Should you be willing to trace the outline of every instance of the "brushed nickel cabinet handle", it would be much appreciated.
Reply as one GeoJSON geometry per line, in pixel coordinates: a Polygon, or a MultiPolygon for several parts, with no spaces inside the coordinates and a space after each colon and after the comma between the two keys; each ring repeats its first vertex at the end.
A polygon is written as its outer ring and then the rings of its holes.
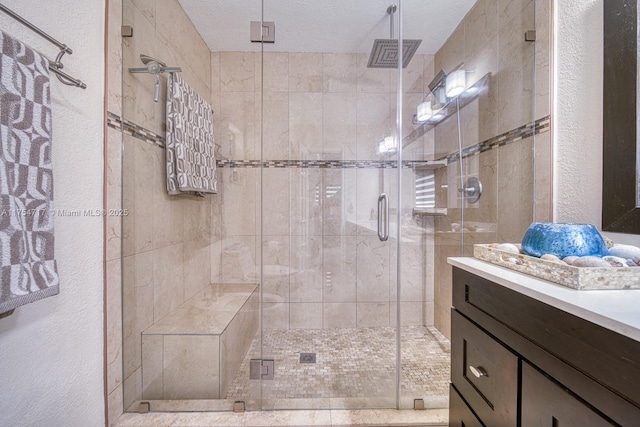
{"type": "Polygon", "coordinates": [[[478,378],[485,377],[489,376],[488,375],[485,369],[481,367],[476,367],[469,365],[469,369],[474,376],[478,378]]]}

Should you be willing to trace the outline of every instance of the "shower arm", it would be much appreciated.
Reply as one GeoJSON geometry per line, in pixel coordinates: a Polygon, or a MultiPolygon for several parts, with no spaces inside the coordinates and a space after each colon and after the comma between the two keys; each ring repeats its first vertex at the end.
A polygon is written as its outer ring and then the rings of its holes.
{"type": "Polygon", "coordinates": [[[392,5],[388,7],[387,12],[390,16],[390,39],[394,39],[394,15],[397,9],[396,5],[392,5]]]}
{"type": "Polygon", "coordinates": [[[146,67],[141,67],[137,68],[129,68],[129,72],[132,73],[145,73],[156,74],[168,72],[180,72],[182,71],[181,67],[161,67],[157,73],[153,73],[146,67]]]}

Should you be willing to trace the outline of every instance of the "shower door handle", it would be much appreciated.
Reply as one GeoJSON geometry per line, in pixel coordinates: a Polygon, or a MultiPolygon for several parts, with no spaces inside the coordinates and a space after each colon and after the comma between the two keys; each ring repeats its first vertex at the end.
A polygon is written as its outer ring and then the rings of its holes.
{"type": "Polygon", "coordinates": [[[386,193],[381,193],[378,199],[378,236],[380,241],[387,241],[389,237],[389,214],[388,199],[386,193]],[[384,211],[384,223],[382,218],[384,211]],[[384,202],[384,208],[382,207],[384,202]],[[382,230],[384,226],[384,231],[382,230]]]}

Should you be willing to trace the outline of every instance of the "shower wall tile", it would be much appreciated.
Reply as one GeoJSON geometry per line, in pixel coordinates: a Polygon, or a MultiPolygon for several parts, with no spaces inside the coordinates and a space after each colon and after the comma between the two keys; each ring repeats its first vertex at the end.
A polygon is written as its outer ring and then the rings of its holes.
{"type": "MultiPolygon", "coordinates": [[[[262,105],[262,109],[256,104],[256,112],[262,112],[263,121],[262,124],[262,138],[264,158],[270,160],[285,160],[290,159],[289,134],[289,94],[286,92],[265,92],[263,96],[262,105]]],[[[261,95],[258,93],[257,99],[258,103],[261,95]]],[[[255,130],[260,133],[260,128],[255,130]]]]}
{"type": "Polygon", "coordinates": [[[260,157],[259,144],[260,139],[256,140],[260,128],[257,107],[256,95],[252,92],[228,91],[220,93],[220,108],[217,118],[216,126],[220,129],[218,141],[220,148],[219,152],[222,158],[229,159],[254,159],[260,157]]]}
{"type": "Polygon", "coordinates": [[[357,326],[356,317],[356,303],[325,303],[323,305],[323,329],[336,328],[354,328],[357,326]]]}
{"type": "Polygon", "coordinates": [[[357,191],[356,181],[357,171],[353,169],[323,169],[324,181],[324,188],[322,192],[323,202],[323,236],[354,236],[357,230],[356,225],[356,216],[357,208],[356,197],[357,191]]]}
{"type": "Polygon", "coordinates": [[[290,257],[291,249],[289,236],[270,236],[263,241],[262,249],[263,257],[262,277],[263,297],[273,303],[288,303],[290,299],[291,263],[290,257]]]}
{"type": "Polygon", "coordinates": [[[255,283],[258,276],[257,263],[256,236],[253,235],[249,236],[228,236],[223,239],[221,243],[222,250],[221,255],[221,282],[228,283],[255,283]]]}
{"type": "Polygon", "coordinates": [[[291,159],[304,159],[315,160],[322,158],[323,144],[323,98],[322,93],[309,93],[305,92],[297,93],[293,92],[289,94],[289,135],[291,154],[291,159]]]}
{"type": "Polygon", "coordinates": [[[184,243],[184,279],[184,299],[187,300],[211,283],[211,248],[210,243],[202,240],[192,240],[184,243]]]}
{"type": "Polygon", "coordinates": [[[528,138],[517,144],[511,144],[501,147],[498,151],[498,161],[500,166],[498,170],[498,232],[497,237],[499,242],[507,242],[516,243],[521,241],[524,234],[533,219],[533,203],[532,196],[534,187],[533,182],[533,138],[528,138]]]}
{"type": "Polygon", "coordinates": [[[393,135],[395,124],[395,113],[392,108],[392,103],[395,103],[395,98],[387,93],[359,93],[357,99],[357,154],[356,158],[360,160],[368,160],[378,158],[378,149],[379,141],[389,135],[393,135]]]}
{"type": "Polygon", "coordinates": [[[143,399],[164,399],[163,384],[163,347],[164,335],[144,335],[142,338],[142,349],[143,359],[142,363],[143,369],[143,388],[142,395],[143,399]]]}
{"type": "Polygon", "coordinates": [[[210,62],[209,49],[177,1],[163,1],[161,2],[156,2],[156,28],[158,35],[162,36],[165,40],[170,40],[174,50],[182,59],[181,63],[191,68],[195,72],[199,79],[205,82],[209,82],[210,78],[210,62]]]}
{"type": "Polygon", "coordinates": [[[123,395],[123,402],[124,408],[129,408],[133,404],[135,400],[142,400],[142,369],[138,368],[134,373],[124,380],[123,395]]]}
{"type": "Polygon", "coordinates": [[[323,92],[347,93],[356,91],[357,77],[357,55],[348,53],[322,53],[322,64],[323,92]]]}
{"type": "Polygon", "coordinates": [[[157,321],[178,307],[184,300],[184,245],[181,243],[171,246],[163,247],[153,251],[154,285],[154,321],[157,321]]]}
{"type": "Polygon", "coordinates": [[[489,40],[495,36],[498,29],[498,0],[478,0],[464,19],[465,47],[465,53],[470,54],[476,52],[489,40]]]}
{"type": "MultiPolygon", "coordinates": [[[[177,244],[183,241],[184,235],[184,216],[185,202],[181,197],[171,196],[167,194],[163,168],[165,167],[164,158],[164,151],[158,148],[153,147],[154,185],[152,210],[153,209],[152,221],[153,239],[153,247],[156,249],[177,244]]],[[[147,182],[146,187],[150,185],[147,182]]],[[[135,225],[138,226],[137,220],[135,225]]],[[[148,220],[148,217],[143,220],[148,220]]]]}
{"type": "Polygon", "coordinates": [[[320,236],[291,236],[291,263],[290,302],[323,302],[323,238],[320,236]]]}
{"type": "MultiPolygon", "coordinates": [[[[120,259],[122,252],[121,248],[122,242],[122,219],[124,215],[122,208],[122,152],[123,134],[116,129],[108,128],[106,142],[106,192],[106,208],[123,214],[121,215],[108,215],[106,218],[106,250],[105,257],[107,261],[120,259]]],[[[132,214],[132,212],[128,212],[127,216],[132,214]]]]}
{"type": "Polygon", "coordinates": [[[220,357],[219,336],[207,335],[202,336],[174,335],[164,335],[163,368],[163,399],[215,399],[220,398],[219,392],[220,370],[220,357]]]}
{"type": "MultiPolygon", "coordinates": [[[[421,326],[425,324],[423,317],[423,302],[403,301],[400,306],[401,314],[401,322],[402,326],[421,326]]],[[[392,302],[390,305],[390,315],[389,322],[390,326],[395,327],[397,324],[397,311],[396,304],[392,302]]]]}
{"type": "Polygon", "coordinates": [[[323,151],[325,159],[356,160],[356,128],[357,109],[358,103],[356,93],[325,93],[323,96],[323,112],[322,116],[323,132],[323,151]]]}
{"type": "Polygon", "coordinates": [[[123,57],[121,32],[122,18],[122,0],[113,0],[108,3],[108,17],[109,15],[107,34],[107,66],[108,70],[107,79],[107,84],[108,88],[107,93],[108,97],[107,110],[122,117],[122,73],[123,57]]]}
{"type": "MultiPolygon", "coordinates": [[[[210,78],[210,88],[212,93],[221,92],[220,76],[221,78],[221,67],[220,62],[221,52],[210,52],[210,62],[211,60],[210,69],[211,73],[210,78]]],[[[219,110],[213,110],[216,112],[219,110]]]]}
{"type": "Polygon", "coordinates": [[[290,329],[322,329],[323,325],[323,303],[290,303],[290,329]]]}
{"type": "MultiPolygon", "coordinates": [[[[126,71],[122,73],[123,83],[123,116],[132,122],[147,129],[155,129],[155,114],[156,108],[154,100],[154,93],[155,79],[149,73],[130,73],[126,71]]],[[[124,4],[124,15],[123,24],[133,26],[136,30],[136,37],[123,38],[123,60],[126,67],[143,67],[139,54],[145,54],[156,58],[155,45],[155,22],[150,21],[141,11],[127,0],[124,4]]]]}
{"type": "Polygon", "coordinates": [[[390,295],[390,277],[389,242],[381,242],[377,236],[358,236],[356,252],[357,258],[357,302],[389,301],[390,295]]]}
{"type": "Polygon", "coordinates": [[[290,329],[290,324],[289,320],[290,316],[290,304],[284,302],[276,301],[269,295],[263,299],[263,307],[262,311],[263,321],[263,328],[270,329],[290,329]]]}
{"type": "Polygon", "coordinates": [[[263,213],[263,235],[268,236],[280,236],[289,234],[290,226],[290,169],[286,168],[269,168],[263,170],[263,188],[264,188],[262,213],[263,213]]]}
{"type": "Polygon", "coordinates": [[[356,255],[357,239],[355,236],[324,236],[323,241],[323,255],[322,253],[324,282],[323,287],[323,301],[328,302],[356,302],[356,267],[357,259],[356,255]]]}
{"type": "Polygon", "coordinates": [[[321,169],[291,169],[291,195],[290,232],[291,236],[321,236],[323,232],[323,220],[324,182],[323,178],[324,174],[321,169]]]}
{"type": "Polygon", "coordinates": [[[357,76],[357,92],[390,93],[391,73],[390,69],[374,68],[367,68],[369,58],[369,54],[359,53],[357,56],[356,72],[357,76]]]}
{"type": "MultiPolygon", "coordinates": [[[[401,278],[402,282],[401,291],[401,301],[404,307],[404,301],[421,302],[425,300],[425,268],[423,259],[424,245],[422,241],[423,237],[408,236],[407,238],[403,238],[402,247],[401,278]]],[[[394,244],[390,252],[391,265],[390,272],[390,281],[391,285],[390,296],[391,301],[397,301],[397,284],[396,265],[397,256],[396,245],[394,244]]]]}
{"type": "Polygon", "coordinates": [[[435,55],[434,64],[434,72],[437,74],[440,70],[444,70],[448,74],[465,61],[465,38],[464,25],[459,25],[449,37],[445,43],[435,55]]]}
{"type": "Polygon", "coordinates": [[[388,301],[386,302],[357,302],[357,315],[356,324],[358,328],[381,327],[390,326],[389,317],[390,319],[390,305],[388,301]]]}
{"type": "Polygon", "coordinates": [[[222,238],[215,238],[213,243],[210,245],[211,255],[211,276],[210,283],[222,283],[221,275],[222,269],[222,238]]]}
{"type": "Polygon", "coordinates": [[[106,262],[106,316],[107,322],[106,326],[107,344],[105,353],[106,365],[107,393],[110,393],[123,383],[122,361],[122,308],[121,275],[122,272],[120,258],[106,262]]]}
{"type": "Polygon", "coordinates": [[[543,117],[551,114],[551,108],[550,85],[551,81],[550,74],[551,43],[552,35],[551,21],[549,18],[551,15],[551,0],[535,0],[535,23],[536,27],[535,58],[536,63],[535,76],[536,77],[535,84],[536,100],[535,109],[537,117],[543,117]]]}
{"type": "Polygon", "coordinates": [[[123,285],[122,289],[123,301],[123,326],[124,348],[127,350],[123,352],[124,366],[124,377],[127,378],[141,366],[141,332],[153,324],[154,318],[154,300],[153,296],[154,288],[153,251],[143,253],[123,258],[123,285]]]}
{"type": "Polygon", "coordinates": [[[289,53],[289,92],[322,92],[323,86],[323,53],[289,53]]]}
{"type": "Polygon", "coordinates": [[[256,52],[255,61],[255,92],[262,92],[262,85],[264,85],[264,92],[289,92],[289,53],[265,52],[263,58],[261,54],[256,52]],[[264,66],[262,63],[264,60],[264,66]]]}
{"type": "Polygon", "coordinates": [[[423,76],[423,84],[422,93],[427,94],[430,90],[429,85],[436,75],[440,70],[435,68],[435,55],[430,54],[428,55],[423,55],[423,66],[424,66],[422,74],[423,76]]]}
{"type": "Polygon", "coordinates": [[[253,52],[220,52],[220,90],[223,92],[255,92],[255,62],[256,54],[253,52]]]}
{"type": "Polygon", "coordinates": [[[133,5],[137,7],[142,14],[151,21],[154,22],[156,17],[156,2],[153,0],[129,0],[133,5]]]}
{"type": "Polygon", "coordinates": [[[523,13],[523,9],[533,0],[497,0],[499,16],[499,25],[500,29],[509,24],[511,20],[517,17],[523,13]]]}
{"type": "Polygon", "coordinates": [[[498,85],[500,77],[498,70],[498,39],[495,35],[477,51],[466,56],[465,69],[469,70],[466,75],[468,85],[472,85],[487,74],[491,73],[489,80],[487,92],[462,109],[461,115],[463,146],[474,144],[488,139],[497,135],[498,113],[498,85]]]}
{"type": "Polygon", "coordinates": [[[116,421],[123,413],[123,387],[119,386],[112,392],[107,396],[107,425],[113,425],[116,421]]]}
{"type": "Polygon", "coordinates": [[[498,153],[500,149],[483,152],[475,156],[466,163],[472,167],[467,177],[476,177],[482,182],[482,195],[476,204],[467,203],[465,214],[465,221],[485,224],[481,227],[488,229],[492,225],[495,232],[497,221],[497,213],[499,196],[498,187],[498,153]]]}
{"type": "Polygon", "coordinates": [[[211,214],[211,199],[217,196],[211,195],[205,195],[205,197],[189,196],[184,196],[184,205],[183,212],[184,216],[183,241],[192,241],[196,240],[205,243],[210,243],[212,235],[211,225],[212,227],[211,214]]]}
{"type": "Polygon", "coordinates": [[[156,187],[154,176],[156,172],[153,168],[157,167],[155,151],[159,149],[148,143],[136,139],[128,135],[124,135],[124,140],[122,184],[123,209],[127,209],[128,215],[122,217],[123,224],[122,235],[122,242],[123,257],[153,249],[154,190],[148,187],[156,187]]]}
{"type": "Polygon", "coordinates": [[[534,28],[533,15],[533,3],[530,3],[521,15],[516,17],[500,31],[498,51],[500,52],[499,63],[500,77],[498,83],[498,134],[518,127],[533,120],[534,82],[533,70],[534,64],[535,44],[524,41],[523,32],[534,28]]]}
{"type": "MultiPolygon", "coordinates": [[[[403,77],[402,86],[404,94],[411,93],[418,93],[423,94],[424,90],[424,75],[423,77],[425,55],[415,54],[406,68],[403,69],[403,77]]],[[[397,93],[397,70],[393,69],[390,72],[390,82],[389,93],[397,93]]]]}
{"type": "Polygon", "coordinates": [[[236,236],[240,235],[255,236],[256,232],[256,218],[258,214],[258,208],[259,170],[247,168],[222,168],[218,170],[218,179],[222,186],[220,192],[211,199],[221,200],[220,211],[220,231],[222,236],[236,236]]]}
{"type": "Polygon", "coordinates": [[[357,234],[376,235],[378,219],[378,198],[380,193],[384,191],[381,187],[382,179],[382,170],[374,169],[362,169],[356,171],[357,182],[356,201],[357,223],[358,225],[357,234]]]}
{"type": "Polygon", "coordinates": [[[552,167],[551,163],[552,153],[552,132],[545,132],[535,136],[535,150],[534,159],[535,175],[534,216],[533,221],[538,222],[552,222],[552,197],[549,196],[552,194],[552,167]]]}

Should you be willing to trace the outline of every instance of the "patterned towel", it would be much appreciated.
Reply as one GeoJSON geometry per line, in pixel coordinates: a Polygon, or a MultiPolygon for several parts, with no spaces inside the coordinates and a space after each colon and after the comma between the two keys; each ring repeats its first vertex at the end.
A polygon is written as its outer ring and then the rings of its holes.
{"type": "Polygon", "coordinates": [[[0,31],[0,313],[4,313],[17,307],[59,293],[59,282],[54,252],[53,180],[51,160],[51,107],[48,65],[47,59],[17,40],[0,31]]]}
{"type": "Polygon", "coordinates": [[[200,195],[204,193],[217,193],[217,181],[215,176],[216,166],[214,154],[213,113],[209,104],[202,98],[176,73],[171,73],[168,78],[166,151],[167,171],[167,191],[171,195],[194,192],[200,195]]]}

